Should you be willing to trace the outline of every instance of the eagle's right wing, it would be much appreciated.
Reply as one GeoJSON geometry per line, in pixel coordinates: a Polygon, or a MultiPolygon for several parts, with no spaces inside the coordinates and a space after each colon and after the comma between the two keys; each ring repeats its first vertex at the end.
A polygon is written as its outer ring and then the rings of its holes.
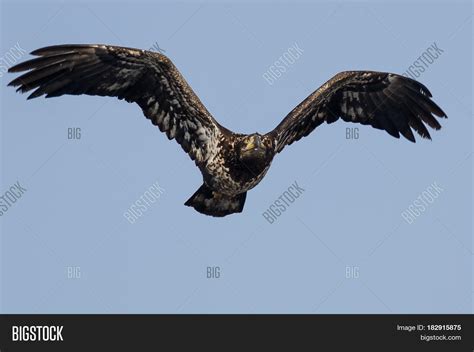
{"type": "Polygon", "coordinates": [[[171,139],[175,139],[196,163],[202,163],[212,156],[216,149],[220,134],[225,130],[213,118],[170,60],[162,54],[142,50],[106,45],[57,45],[34,50],[31,54],[39,57],[19,64],[9,69],[9,73],[30,70],[8,84],[19,88],[16,91],[25,92],[36,89],[28,98],[29,99],[44,95],[48,98],[67,94],[78,95],[83,94],[115,97],[139,104],[147,118],[171,139]]]}

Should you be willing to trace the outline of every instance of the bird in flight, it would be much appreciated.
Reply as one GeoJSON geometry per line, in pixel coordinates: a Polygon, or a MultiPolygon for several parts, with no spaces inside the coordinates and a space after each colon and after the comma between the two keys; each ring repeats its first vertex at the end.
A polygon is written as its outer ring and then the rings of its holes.
{"type": "Polygon", "coordinates": [[[345,121],[367,125],[384,130],[397,139],[400,135],[415,143],[414,129],[421,137],[431,139],[425,124],[436,130],[442,128],[435,117],[446,117],[445,113],[430,99],[432,95],[424,85],[412,79],[397,74],[371,71],[341,71],[311,94],[292,110],[273,131],[265,134],[254,133],[246,135],[232,132],[219,124],[208,111],[168,57],[160,53],[124,47],[101,45],[76,44],[51,46],[35,50],[31,54],[39,57],[24,62],[10,68],[9,72],[29,71],[8,83],[22,93],[34,90],[27,98],[31,99],[44,95],[48,98],[66,94],[77,95],[81,94],[113,97],[138,104],[144,115],[170,139],[175,139],[195,163],[203,175],[203,185],[184,203],[201,213],[217,217],[242,212],[248,191],[257,185],[266,174],[275,155],[294,142],[308,135],[323,122],[332,123],[340,118],[345,121]]]}

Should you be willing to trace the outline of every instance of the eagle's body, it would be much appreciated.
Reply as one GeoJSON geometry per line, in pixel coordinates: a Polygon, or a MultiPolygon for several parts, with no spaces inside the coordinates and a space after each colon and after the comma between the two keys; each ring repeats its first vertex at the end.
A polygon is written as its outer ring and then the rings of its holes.
{"type": "Polygon", "coordinates": [[[239,152],[237,149],[238,144],[243,142],[245,138],[249,138],[249,135],[230,135],[223,138],[218,145],[218,153],[200,170],[203,174],[205,183],[211,187],[226,195],[233,196],[249,190],[256,186],[262,179],[270,167],[274,154],[271,148],[270,140],[268,137],[265,141],[268,145],[268,153],[249,158],[243,162],[239,158],[239,152]]]}
{"type": "MultiPolygon", "coordinates": [[[[199,167],[203,176],[204,185],[184,204],[195,207],[198,211],[208,215],[221,216],[221,209],[217,204],[224,205],[222,216],[227,214],[230,209],[234,212],[241,212],[245,201],[246,192],[254,187],[263,179],[271,164],[274,154],[270,138],[261,136],[257,134],[251,135],[234,134],[229,132],[220,139],[214,156],[201,165],[199,167]],[[265,148],[262,148],[262,153],[250,153],[246,159],[242,160],[239,148],[246,140],[253,141],[253,138],[258,138],[262,144],[266,144],[265,148]],[[208,207],[213,209],[212,214],[209,214],[208,207]],[[202,196],[207,194],[207,198],[202,196]]],[[[253,149],[258,150],[258,146],[252,146],[253,149]]]]}
{"type": "Polygon", "coordinates": [[[40,57],[14,66],[8,71],[13,72],[31,70],[9,83],[24,92],[36,89],[27,99],[45,95],[51,97],[67,94],[77,95],[82,94],[117,97],[138,104],[147,118],[171,139],[175,139],[196,164],[203,175],[203,184],[185,204],[206,215],[223,216],[242,211],[246,197],[246,192],[256,186],[266,174],[274,157],[286,146],[309,134],[323,122],[331,123],[341,118],[345,121],[358,123],[384,130],[398,139],[400,134],[415,143],[412,129],[424,138],[431,138],[424,124],[436,129],[442,128],[433,116],[446,117],[445,113],[430,99],[431,94],[427,88],[419,82],[396,74],[370,71],[348,71],[339,73],[314,92],[289,113],[273,131],[263,135],[256,133],[248,135],[234,133],[222,126],[213,118],[170,60],[162,54],[142,50],[104,45],[60,45],[38,49],[31,53],[40,57]]]}

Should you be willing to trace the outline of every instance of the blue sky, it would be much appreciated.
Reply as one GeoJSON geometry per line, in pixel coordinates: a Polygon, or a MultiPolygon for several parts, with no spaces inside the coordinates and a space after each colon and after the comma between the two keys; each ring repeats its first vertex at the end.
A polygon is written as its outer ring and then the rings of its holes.
{"type": "Polygon", "coordinates": [[[468,2],[353,3],[251,3],[73,2],[1,2],[1,63],[8,66],[17,53],[19,61],[29,58],[25,53],[43,46],[66,43],[105,43],[146,49],[158,45],[170,57],[216,119],[228,129],[245,133],[270,131],[303,99],[340,70],[363,69],[403,73],[435,43],[443,52],[417,78],[431,90],[435,100],[449,116],[440,131],[432,131],[433,141],[420,140],[415,144],[402,139],[398,140],[381,131],[340,121],[331,125],[321,125],[314,133],[278,154],[264,181],[248,194],[243,213],[219,219],[204,216],[183,204],[202,183],[201,174],[185,153],[145,119],[137,106],[109,98],[83,96],[28,100],[6,85],[15,75],[1,73],[2,196],[18,181],[27,191],[1,215],[1,311],[11,313],[472,313],[472,5],[468,2]],[[262,214],[296,181],[305,191],[270,225],[262,214]],[[159,187],[163,192],[133,224],[122,216],[150,187],[159,187]],[[296,44],[301,54],[270,84],[263,76],[296,44]],[[425,200],[424,210],[408,222],[401,215],[420,197],[425,200]],[[436,198],[426,202],[426,191],[437,184],[436,198]],[[80,128],[81,139],[68,139],[68,130],[80,128]],[[359,138],[346,139],[348,133],[359,138]]]}

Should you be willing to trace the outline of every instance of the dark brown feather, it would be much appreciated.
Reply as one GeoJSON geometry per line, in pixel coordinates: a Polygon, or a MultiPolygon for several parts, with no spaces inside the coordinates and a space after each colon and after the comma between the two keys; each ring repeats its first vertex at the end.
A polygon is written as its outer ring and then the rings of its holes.
{"type": "Polygon", "coordinates": [[[275,129],[268,134],[275,139],[276,151],[280,152],[284,147],[307,135],[323,122],[331,123],[340,118],[348,122],[355,122],[365,125],[370,125],[375,128],[384,130],[395,138],[399,138],[400,134],[410,141],[416,142],[411,128],[417,132],[421,137],[430,139],[431,137],[424,123],[435,129],[441,129],[440,125],[433,115],[446,118],[446,114],[430,99],[431,93],[424,85],[410,78],[390,73],[367,71],[346,71],[338,74],[328,81],[291,111],[275,129]]]}
{"type": "Polygon", "coordinates": [[[175,139],[196,163],[203,162],[213,154],[219,136],[225,129],[216,122],[169,59],[162,54],[136,49],[103,45],[56,45],[35,50],[30,54],[40,56],[10,68],[9,72],[29,71],[8,83],[22,93],[35,89],[27,98],[31,99],[44,95],[48,98],[66,94],[77,95],[82,94],[114,97],[139,104],[147,118],[171,139],[175,139]]]}

